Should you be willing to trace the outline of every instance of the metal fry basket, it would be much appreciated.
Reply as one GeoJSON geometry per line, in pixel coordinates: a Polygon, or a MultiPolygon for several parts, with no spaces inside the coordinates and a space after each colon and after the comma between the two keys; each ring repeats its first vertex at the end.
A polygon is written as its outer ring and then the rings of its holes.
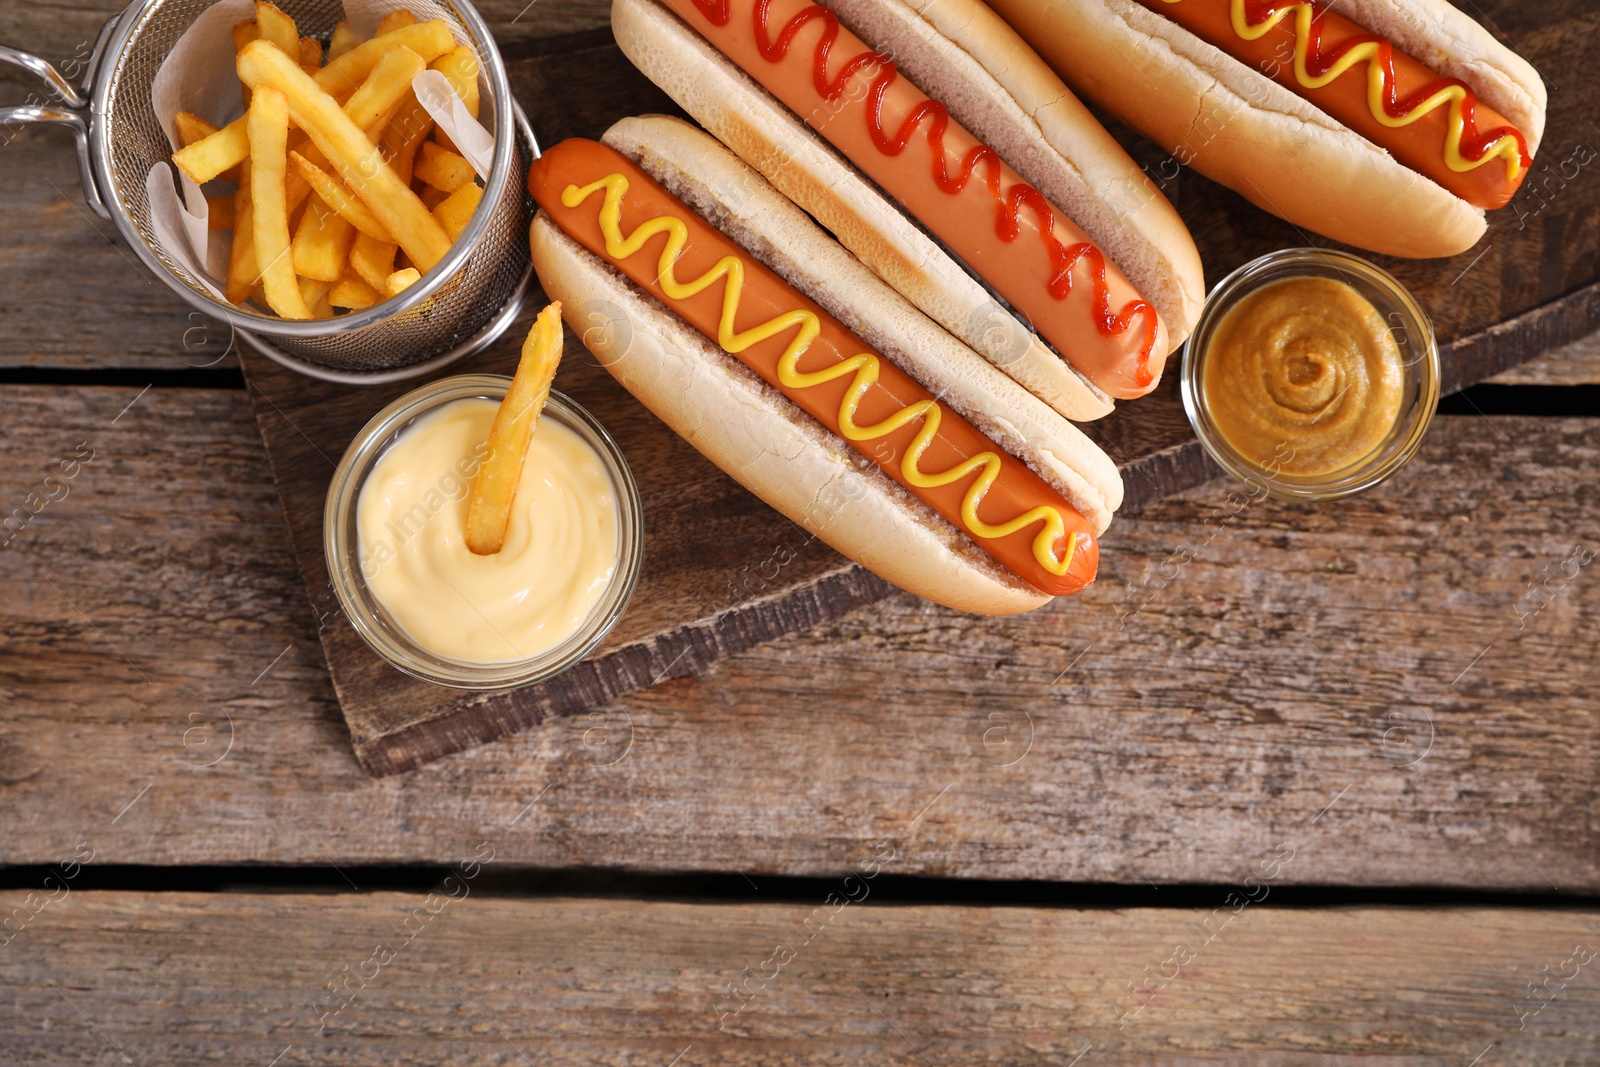
{"type": "MultiPolygon", "coordinates": [[[[513,322],[533,273],[526,240],[533,209],[522,178],[539,149],[529,125],[511,95],[504,65],[485,22],[465,0],[404,0],[419,20],[442,19],[478,54],[482,102],[480,119],[495,137],[495,153],[482,200],[472,220],[449,254],[407,291],[370,308],[323,320],[288,321],[248,305],[240,308],[212,295],[192,272],[158,247],[152,232],[146,182],[151,166],[170,159],[172,149],[151,102],[151,81],[176,42],[213,0],[138,0],[102,28],[78,88],[43,59],[0,45],[0,58],[39,75],[54,102],[0,109],[0,123],[64,125],[76,135],[84,194],[91,209],[113,222],[145,265],[195,308],[232,326],[236,334],[270,357],[313,376],[342,381],[389,381],[425,373],[488,345],[513,322]]],[[[344,12],[343,0],[277,0],[305,34],[326,41],[344,12]]]]}

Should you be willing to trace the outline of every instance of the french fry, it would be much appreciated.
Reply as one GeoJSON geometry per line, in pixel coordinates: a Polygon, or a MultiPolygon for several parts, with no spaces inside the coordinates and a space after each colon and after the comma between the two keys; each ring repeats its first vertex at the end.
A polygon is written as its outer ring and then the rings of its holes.
{"type": "Polygon", "coordinates": [[[415,164],[414,176],[436,189],[454,193],[463,186],[474,182],[476,175],[472,165],[459,154],[446,150],[430,142],[420,145],[420,157],[415,164]]]}
{"type": "MultiPolygon", "coordinates": [[[[478,77],[478,64],[474,54],[470,48],[460,45],[430,63],[430,69],[442,72],[473,118],[478,118],[481,104],[478,77]]],[[[435,133],[435,139],[445,148],[455,152],[456,145],[440,130],[435,133]]]]}
{"type": "Polygon", "coordinates": [[[366,80],[349,99],[344,106],[344,113],[354,125],[365,131],[385,121],[386,114],[391,114],[409,91],[412,79],[427,67],[421,56],[404,47],[398,47],[385,54],[366,80]]]}
{"type": "MultiPolygon", "coordinates": [[[[232,37],[235,54],[253,40],[259,39],[261,35],[259,26],[256,19],[252,18],[235,24],[232,28],[232,37]]],[[[250,103],[250,88],[241,83],[241,93],[243,106],[247,111],[250,103]]]]}
{"type": "MultiPolygon", "coordinates": [[[[418,54],[426,63],[455,47],[448,25],[439,20],[403,28],[360,44],[325,65],[310,77],[320,89],[340,101],[346,100],[362,86],[385,55],[394,47],[403,46],[418,54]]],[[[209,137],[183,148],[173,156],[174,163],[200,185],[245,160],[249,150],[244,118],[240,118],[209,137]]]]}
{"type": "Polygon", "coordinates": [[[412,185],[412,177],[415,159],[415,153],[418,146],[416,141],[407,147],[403,147],[396,152],[381,146],[380,148],[389,164],[396,174],[408,187],[412,185]]]}
{"type": "Polygon", "coordinates": [[[326,293],[330,291],[333,283],[329,281],[299,277],[296,282],[302,298],[308,306],[313,305],[325,297],[326,293]]]}
{"type": "Polygon", "coordinates": [[[315,74],[323,64],[323,51],[321,43],[315,37],[303,36],[299,42],[299,62],[303,70],[310,74],[315,74]]]}
{"type": "Polygon", "coordinates": [[[482,198],[483,190],[474,181],[459,188],[433,209],[432,213],[449,237],[452,244],[458,240],[467,227],[482,198]]]}
{"type": "Polygon", "coordinates": [[[393,239],[385,227],[372,215],[363,202],[337,180],[297,152],[290,152],[291,156],[298,170],[320,198],[360,232],[382,242],[393,243],[393,239]]]}
{"type": "Polygon", "coordinates": [[[235,24],[232,28],[232,39],[235,53],[239,52],[248,44],[262,36],[259,24],[254,17],[235,24]]]}
{"type": "Polygon", "coordinates": [[[384,298],[380,293],[360,278],[346,275],[329,290],[328,298],[332,307],[359,310],[372,306],[384,298]]]}
{"type": "Polygon", "coordinates": [[[193,144],[217,132],[219,128],[206,120],[189,112],[179,112],[173,117],[181,147],[193,144]]]}
{"type": "Polygon", "coordinates": [[[476,56],[468,46],[457,46],[430,62],[429,68],[443,73],[472,116],[477,119],[480,110],[479,69],[476,56]]]}
{"type": "MultiPolygon", "coordinates": [[[[181,149],[195,143],[217,132],[219,127],[191,113],[179,112],[174,118],[181,149]]],[[[239,179],[239,171],[236,166],[223,171],[216,177],[237,183],[239,179]]]]}
{"type": "MultiPolygon", "coordinates": [[[[238,57],[239,75],[255,90],[267,84],[283,92],[292,120],[305,131],[376,218],[422,270],[430,269],[448,252],[451,242],[448,234],[414,194],[386,164],[379,150],[312,77],[306,75],[290,58],[260,40],[249,45],[238,57]]],[[[345,55],[344,60],[358,53],[364,45],[345,55]]],[[[397,29],[396,35],[423,27],[397,29]]]]}
{"type": "Polygon", "coordinates": [[[236,203],[234,195],[206,196],[208,207],[208,230],[230,230],[234,229],[236,203]]]}
{"type": "Polygon", "coordinates": [[[311,318],[330,318],[335,315],[328,297],[332,283],[327,281],[310,279],[302,277],[298,279],[298,287],[302,299],[310,310],[311,318]]]}
{"type": "MultiPolygon", "coordinates": [[[[250,175],[255,251],[268,306],[285,319],[310,319],[311,312],[301,294],[292,259],[285,191],[290,110],[286,96],[275,85],[252,85],[252,105],[247,117],[251,145],[250,175]]],[[[263,42],[253,42],[246,50],[274,51],[274,47],[263,42]]],[[[278,52],[284,62],[292,62],[285,54],[278,52]]],[[[296,64],[293,69],[305,78],[296,64]]]]}
{"type": "Polygon", "coordinates": [[[396,296],[420,280],[421,276],[419,271],[414,268],[406,268],[394,272],[385,279],[384,293],[388,297],[396,296]]]}
{"type": "Polygon", "coordinates": [[[256,21],[259,27],[260,37],[276,46],[286,55],[298,60],[300,35],[293,19],[281,9],[266,0],[259,0],[256,4],[256,21]]]}
{"type": "Polygon", "coordinates": [[[383,18],[373,39],[361,42],[346,23],[336,25],[326,50],[316,38],[299,36],[293,17],[270,0],[256,0],[254,16],[231,27],[237,71],[246,100],[246,115],[220,129],[188,112],[175,119],[175,164],[196,183],[231,177],[239,184],[235,194],[207,196],[209,228],[232,231],[225,294],[235,304],[253,301],[288,319],[328,317],[375,304],[414,285],[449,252],[451,244],[469,223],[483,194],[468,163],[445,142],[428,144],[435,125],[409,87],[414,77],[435,62],[475,114],[478,68],[470,49],[461,49],[444,21],[418,22],[414,13],[401,9],[383,18]]]}
{"type": "Polygon", "coordinates": [[[235,195],[235,220],[225,292],[226,300],[240,306],[250,299],[259,277],[254,250],[253,215],[250,181],[252,171],[247,167],[242,170],[238,189],[235,195]]]}
{"type": "MultiPolygon", "coordinates": [[[[312,188],[301,172],[298,166],[291,166],[289,171],[286,187],[286,196],[291,212],[311,194],[312,188]]],[[[326,159],[305,134],[298,131],[292,131],[288,147],[292,157],[296,153],[302,154],[312,164],[321,167],[328,166],[326,159]]]]}
{"type": "Polygon", "coordinates": [[[285,182],[286,198],[286,207],[288,218],[289,230],[292,235],[297,230],[304,218],[310,201],[309,193],[297,204],[289,202],[287,196],[288,182],[287,177],[285,182]]]}
{"type": "Polygon", "coordinates": [[[248,157],[250,149],[245,119],[240,119],[180,149],[172,155],[172,162],[198,184],[203,184],[236,167],[248,157]]]}
{"type": "Polygon", "coordinates": [[[351,248],[350,266],[364,282],[379,293],[383,291],[389,275],[393,273],[396,254],[398,246],[391,242],[380,241],[366,234],[358,234],[351,248]]]}
{"type": "Polygon", "coordinates": [[[424,184],[416,193],[430,212],[435,211],[451,194],[447,193],[442,190],[424,184]]]}
{"type": "Polygon", "coordinates": [[[381,35],[402,27],[416,24],[418,20],[411,11],[404,9],[397,9],[384,16],[377,25],[376,34],[381,35]]]}
{"type": "MultiPolygon", "coordinates": [[[[372,124],[363,127],[363,131],[372,143],[379,145],[384,131],[402,104],[398,101],[382,112],[372,124]]],[[[389,159],[387,153],[382,153],[380,145],[380,152],[387,163],[389,159]]],[[[403,182],[404,185],[410,182],[403,182]]]]}
{"type": "Polygon", "coordinates": [[[394,47],[403,46],[420,55],[428,63],[457,47],[448,24],[438,19],[403,27],[358,44],[335,59],[330,59],[315,77],[319,86],[343,101],[364,82],[384,55],[394,47]]]}
{"type": "Polygon", "coordinates": [[[497,553],[502,548],[527,452],[541,411],[547,400],[561,355],[563,337],[559,302],[554,302],[540,312],[525,340],[518,368],[492,423],[485,457],[476,475],[469,499],[464,541],[471,552],[481,555],[497,553]]]}
{"type": "Polygon", "coordinates": [[[413,174],[414,162],[420,146],[433,128],[433,118],[417,100],[414,93],[408,93],[381,136],[379,143],[387,160],[403,182],[410,184],[413,174]]]}
{"type": "Polygon", "coordinates": [[[340,21],[335,26],[331,34],[326,60],[330,63],[339,58],[361,43],[346,21],[340,21]]]}
{"type": "Polygon", "coordinates": [[[332,283],[342,279],[355,232],[353,226],[318,197],[312,197],[291,243],[291,254],[295,272],[303,278],[332,283]]]}

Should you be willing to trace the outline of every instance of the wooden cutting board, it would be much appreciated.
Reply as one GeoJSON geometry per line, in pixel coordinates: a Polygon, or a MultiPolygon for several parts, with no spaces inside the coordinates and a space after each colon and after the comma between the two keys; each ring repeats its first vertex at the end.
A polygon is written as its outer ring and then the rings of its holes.
{"type": "MultiPolygon", "coordinates": [[[[851,564],[745,492],[639,406],[571,339],[556,385],[601,418],[622,447],[640,486],[646,518],[646,557],[637,594],[617,628],[589,659],[553,682],[502,694],[466,694],[410,679],[373,654],[342,616],[329,583],[321,543],[322,505],[335,464],[360,427],[383,406],[419,383],[361,388],[328,384],[295,374],[247,349],[240,356],[334,683],[361,767],[374,776],[392,774],[534,725],[549,716],[577,714],[636,688],[701,670],[721,656],[830,619],[889,594],[887,584],[851,564]]],[[[1539,160],[1514,204],[1495,215],[1479,247],[1452,260],[1378,260],[1409,286],[1432,315],[1444,348],[1446,391],[1453,391],[1594,330],[1600,323],[1600,132],[1600,82],[1582,72],[1600,44],[1600,16],[1580,0],[1534,6],[1485,1],[1483,16],[1551,80],[1550,119],[1539,160]]],[[[678,110],[622,57],[606,30],[546,39],[508,49],[505,57],[514,89],[544,146],[569,136],[597,136],[623,115],[678,110]]],[[[1120,463],[1130,510],[1216,475],[1191,433],[1179,400],[1174,370],[1156,392],[1085,428],[1120,463]]],[[[1183,170],[1163,186],[1194,232],[1211,282],[1258,255],[1283,247],[1333,243],[1309,237],[1199,176],[1183,170]]],[[[536,290],[520,324],[488,351],[442,373],[511,372],[527,321],[544,300],[536,290]]],[[[1122,128],[1107,123],[1157,182],[1174,171],[1158,149],[1122,128]]],[[[1115,525],[1105,539],[1105,552],[1116,552],[1115,525]]]]}

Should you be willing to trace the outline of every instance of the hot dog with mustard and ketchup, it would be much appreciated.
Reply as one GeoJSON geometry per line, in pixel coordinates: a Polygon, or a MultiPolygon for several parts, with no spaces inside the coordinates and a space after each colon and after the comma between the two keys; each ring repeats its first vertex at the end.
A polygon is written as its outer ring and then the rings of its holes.
{"type": "Polygon", "coordinates": [[[1447,0],[1201,0],[990,0],[993,7],[1022,32],[1075,88],[1173,152],[1173,156],[1301,227],[1374,251],[1409,257],[1448,256],[1470,249],[1486,231],[1486,213],[1510,202],[1531,166],[1543,131],[1547,93],[1538,73],[1447,0]],[[1126,91],[1134,82],[1148,87],[1141,93],[1126,91]]]}
{"type": "Polygon", "coordinates": [[[1188,333],[1205,294],[1198,255],[1182,221],[1110,136],[1032,51],[979,0],[825,0],[613,0],[612,27],[625,54],[694,117],[918,307],[1064,415],[1079,420],[1105,415],[1115,398],[1135,398],[1155,388],[1167,356],[1188,333]]]}
{"type": "Polygon", "coordinates": [[[929,599],[968,611],[996,614],[1029,610],[1057,595],[1076,593],[1095,579],[1099,536],[1122,497],[1116,466],[1076,428],[906,302],[791,203],[712,138],[676,118],[623,119],[598,142],[573,139],[550,148],[529,170],[528,188],[541,207],[530,232],[535,267],[548,294],[561,301],[574,331],[615,377],[659,417],[745,486],[823,540],[896,584],[929,599]]]}

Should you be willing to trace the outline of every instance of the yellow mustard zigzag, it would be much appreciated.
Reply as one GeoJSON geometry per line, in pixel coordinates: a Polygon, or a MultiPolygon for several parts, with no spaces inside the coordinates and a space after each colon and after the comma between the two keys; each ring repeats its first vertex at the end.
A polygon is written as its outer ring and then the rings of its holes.
{"type": "Polygon", "coordinates": [[[851,373],[855,377],[840,403],[839,424],[842,435],[853,442],[879,439],[920,418],[924,423],[901,459],[901,472],[909,484],[926,489],[954,483],[981,469],[962,500],[961,517],[970,533],[981,538],[1002,538],[1041,520],[1045,524],[1031,545],[1034,557],[1044,569],[1057,576],[1065,576],[1072,562],[1080,535],[1074,532],[1063,559],[1055,558],[1054,545],[1066,531],[1060,510],[1043,504],[1001,525],[990,525],[979,518],[976,510],[1001,471],[1002,458],[990,450],[977,454],[943,472],[932,474],[920,470],[920,459],[936,435],[943,414],[940,405],[932,399],[920,400],[872,426],[857,426],[854,416],[861,399],[879,377],[879,357],[866,351],[819,371],[801,372],[797,362],[820,331],[820,323],[812,312],[800,308],[738,333],[733,326],[745,277],[745,266],[738,256],[726,255],[702,276],[687,283],[677,280],[674,267],[688,239],[687,225],[679,218],[665,214],[644,222],[625,238],[621,231],[621,204],[629,185],[625,175],[614,173],[585,186],[570,185],[562,192],[562,204],[575,209],[597,191],[605,190],[599,220],[608,255],[617,260],[628,259],[659,233],[668,235],[657,264],[657,276],[664,292],[674,300],[689,299],[721,279],[726,280],[716,342],[731,355],[793,327],[799,328],[778,362],[779,382],[787,388],[802,389],[820,385],[851,373]]]}
{"type": "MultiPolygon", "coordinates": [[[[1391,117],[1384,106],[1388,84],[1382,65],[1376,61],[1381,47],[1378,41],[1363,42],[1350,49],[1320,78],[1312,76],[1306,66],[1314,10],[1311,3],[1303,2],[1281,6],[1256,26],[1249,24],[1245,0],[1231,0],[1231,18],[1234,31],[1243,39],[1253,41],[1264,35],[1292,13],[1295,19],[1295,76],[1302,86],[1312,89],[1327,85],[1358,63],[1368,62],[1368,103],[1373,117],[1385,126],[1397,128],[1411,124],[1447,102],[1450,108],[1445,145],[1445,161],[1452,171],[1468,172],[1497,156],[1505,158],[1508,180],[1515,180],[1522,170],[1522,152],[1517,138],[1508,133],[1495,140],[1478,160],[1467,160],[1460,151],[1465,124],[1462,102],[1468,92],[1462,85],[1450,85],[1440,89],[1400,118],[1391,117]]],[[[1165,0],[1174,4],[1182,0],[1165,0]]]]}

